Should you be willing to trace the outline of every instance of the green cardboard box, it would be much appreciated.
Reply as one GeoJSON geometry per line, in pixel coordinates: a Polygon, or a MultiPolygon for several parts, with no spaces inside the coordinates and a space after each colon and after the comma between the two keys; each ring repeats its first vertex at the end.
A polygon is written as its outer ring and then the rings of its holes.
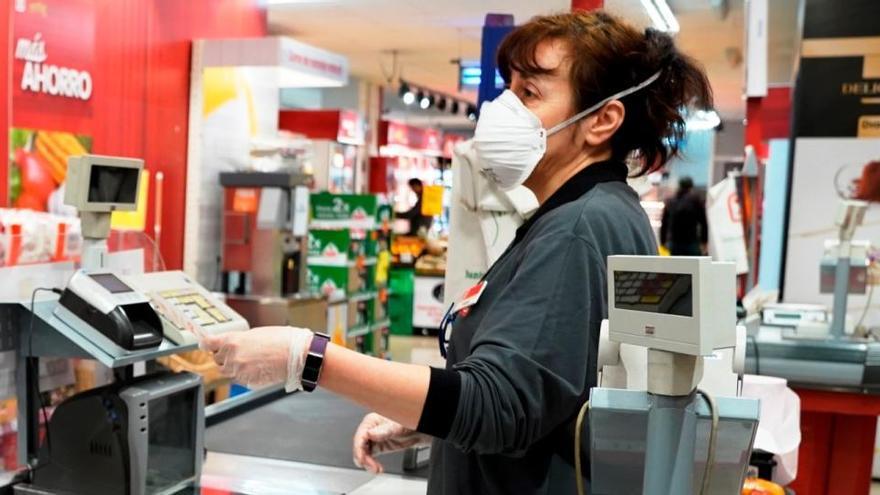
{"type": "Polygon", "coordinates": [[[323,230],[311,229],[309,232],[309,241],[308,262],[310,265],[331,266],[347,266],[348,262],[353,259],[351,255],[350,249],[352,242],[349,229],[333,230],[323,230]]]}
{"type": "Polygon", "coordinates": [[[333,266],[311,265],[311,263],[308,267],[309,286],[311,291],[333,298],[346,296],[350,290],[350,271],[348,266],[333,266]]]}
{"type": "Polygon", "coordinates": [[[311,195],[310,205],[311,213],[311,228],[319,229],[326,228],[345,228],[370,230],[376,227],[378,211],[378,197],[374,195],[332,194],[324,192],[311,195]]]}

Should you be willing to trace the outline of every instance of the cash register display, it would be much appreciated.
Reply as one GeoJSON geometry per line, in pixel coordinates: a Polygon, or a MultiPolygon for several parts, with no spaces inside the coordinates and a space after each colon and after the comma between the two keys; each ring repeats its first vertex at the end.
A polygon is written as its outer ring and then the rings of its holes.
{"type": "Polygon", "coordinates": [[[148,493],[157,493],[195,476],[194,453],[196,421],[195,414],[198,403],[196,395],[201,389],[193,388],[184,391],[153,399],[149,403],[149,439],[146,484],[148,493]]]}
{"type": "Polygon", "coordinates": [[[615,307],[619,309],[639,311],[689,317],[693,317],[693,291],[692,276],[688,274],[622,271],[614,271],[614,285],[615,307]]]}
{"type": "Polygon", "coordinates": [[[140,171],[136,168],[130,168],[94,165],[91,168],[89,186],[88,201],[92,203],[135,203],[137,199],[137,192],[138,178],[140,171]]]}
{"type": "Polygon", "coordinates": [[[88,275],[96,282],[111,293],[115,294],[117,293],[132,292],[133,290],[125,284],[118,278],[111,274],[93,274],[95,275],[88,275]]]}

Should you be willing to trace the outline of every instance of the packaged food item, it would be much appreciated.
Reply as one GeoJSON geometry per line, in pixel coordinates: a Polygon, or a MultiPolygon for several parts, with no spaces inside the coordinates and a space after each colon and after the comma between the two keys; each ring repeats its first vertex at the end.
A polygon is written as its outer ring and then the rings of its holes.
{"type": "Polygon", "coordinates": [[[747,477],[744,483],[742,491],[742,495],[785,495],[785,491],[781,486],[769,481],[753,477],[747,477]]]}
{"type": "Polygon", "coordinates": [[[10,266],[68,260],[79,257],[82,247],[82,238],[79,218],[62,216],[22,209],[0,209],[0,266],[10,266]]]}

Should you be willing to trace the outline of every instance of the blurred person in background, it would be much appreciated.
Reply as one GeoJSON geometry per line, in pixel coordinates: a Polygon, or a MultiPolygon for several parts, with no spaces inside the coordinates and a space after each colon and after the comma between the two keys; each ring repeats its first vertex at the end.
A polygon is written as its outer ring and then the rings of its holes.
{"type": "Polygon", "coordinates": [[[417,178],[411,178],[408,183],[411,190],[415,195],[417,199],[414,205],[408,210],[404,212],[397,212],[396,218],[401,219],[405,219],[409,221],[409,230],[407,235],[412,236],[418,236],[423,229],[425,234],[430,230],[433,220],[431,216],[423,215],[422,210],[424,187],[422,181],[417,178]]]}
{"type": "Polygon", "coordinates": [[[672,256],[699,256],[707,254],[708,228],[704,199],[694,190],[693,180],[686,176],[679,179],[679,186],[675,197],[666,201],[663,213],[660,235],[662,245],[666,247],[672,256]]]}

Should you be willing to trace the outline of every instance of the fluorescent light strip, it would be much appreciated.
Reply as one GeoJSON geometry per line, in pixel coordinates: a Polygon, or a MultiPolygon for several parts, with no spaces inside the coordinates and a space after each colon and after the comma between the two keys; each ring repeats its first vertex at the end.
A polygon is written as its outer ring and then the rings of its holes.
{"type": "Polygon", "coordinates": [[[676,33],[680,31],[680,26],[675,16],[665,0],[654,0],[654,4],[667,25],[667,32],[676,33]]]}
{"type": "Polygon", "coordinates": [[[676,33],[680,30],[680,26],[676,18],[667,4],[666,0],[640,0],[653,25],[658,30],[671,33],[676,33]]]}

